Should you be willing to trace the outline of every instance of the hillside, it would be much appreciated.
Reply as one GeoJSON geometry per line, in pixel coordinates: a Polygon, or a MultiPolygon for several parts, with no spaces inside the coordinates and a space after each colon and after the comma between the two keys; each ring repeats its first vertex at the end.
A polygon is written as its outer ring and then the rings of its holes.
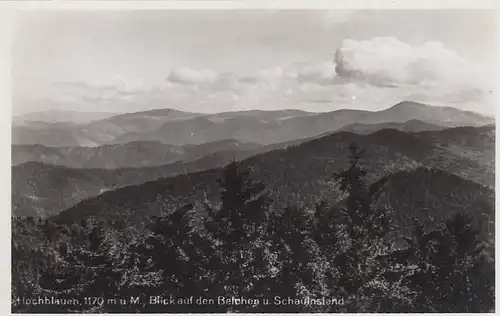
{"type": "Polygon", "coordinates": [[[385,110],[375,112],[356,110],[340,110],[324,113],[311,113],[295,110],[267,111],[247,111],[210,114],[190,113],[169,109],[124,114],[82,125],[70,125],[64,126],[56,125],[34,126],[14,126],[12,138],[14,144],[38,144],[59,147],[92,146],[139,141],[159,141],[165,144],[175,145],[198,144],[219,141],[230,137],[242,142],[265,144],[272,144],[310,137],[337,130],[351,124],[364,124],[403,123],[412,120],[422,121],[426,124],[449,127],[464,126],[479,126],[494,123],[494,119],[476,113],[463,111],[454,108],[438,107],[412,102],[402,102],[385,110]]]}
{"type": "MultiPolygon", "coordinates": [[[[403,171],[392,174],[384,187],[380,202],[395,212],[396,225],[406,232],[414,217],[422,221],[427,229],[433,228],[457,212],[464,212],[472,216],[477,224],[481,226],[483,231],[483,239],[492,244],[494,240],[494,191],[476,183],[436,169],[419,168],[409,171],[403,171]]],[[[211,191],[208,195],[209,200],[216,203],[218,200],[216,178],[221,170],[214,170],[207,172],[193,174],[155,181],[136,186],[130,186],[86,200],[52,218],[59,223],[72,223],[91,216],[95,216],[111,221],[124,220],[131,225],[147,222],[151,216],[174,209],[186,203],[195,203],[200,207],[199,201],[205,201],[204,192],[211,191]]],[[[305,201],[306,206],[312,207],[312,203],[322,198],[335,201],[338,197],[337,191],[324,185],[310,183],[298,186],[287,191],[277,189],[268,181],[272,194],[278,205],[284,205],[292,199],[296,201],[305,201]],[[305,197],[315,197],[309,200],[305,197]]]]}
{"type": "Polygon", "coordinates": [[[387,123],[369,124],[365,124],[355,123],[344,126],[338,131],[343,131],[355,133],[360,134],[369,134],[380,130],[387,129],[394,129],[406,132],[436,131],[445,129],[446,127],[435,124],[431,124],[418,120],[414,119],[403,123],[399,123],[391,122],[387,123]]]}
{"type": "Polygon", "coordinates": [[[256,150],[261,145],[253,143],[242,143],[235,140],[228,139],[200,145],[178,146],[168,145],[157,142],[138,141],[123,144],[109,145],[104,145],[97,147],[50,147],[39,145],[12,145],[12,165],[18,165],[27,162],[37,162],[73,168],[100,168],[113,169],[117,168],[146,167],[160,166],[180,161],[185,162],[196,160],[220,151],[233,152],[256,150]]]}
{"type": "Polygon", "coordinates": [[[28,216],[45,217],[53,215],[87,198],[94,197],[107,191],[130,185],[139,184],[161,178],[165,178],[223,166],[227,164],[233,159],[242,159],[249,156],[251,152],[220,151],[189,162],[176,162],[171,164],[155,167],[107,169],[78,169],[31,162],[25,163],[12,168],[12,214],[19,216],[28,216]]]}
{"type": "MultiPolygon", "coordinates": [[[[134,184],[139,184],[164,177],[179,176],[154,182],[152,192],[166,192],[166,187],[175,187],[175,193],[170,194],[171,199],[184,198],[213,194],[217,170],[201,171],[223,166],[233,159],[245,159],[242,165],[253,169],[256,178],[263,181],[275,192],[276,196],[287,200],[311,203],[330,191],[331,173],[346,167],[348,162],[345,152],[350,143],[355,142],[367,150],[366,157],[363,162],[379,176],[395,171],[424,166],[445,170],[460,177],[493,187],[494,181],[494,126],[476,128],[455,128],[441,131],[412,133],[407,133],[395,130],[384,130],[368,135],[363,135],[341,132],[308,141],[302,144],[289,146],[285,143],[283,147],[246,158],[259,152],[242,152],[236,156],[229,152],[220,152],[189,163],[178,163],[159,167],[145,168],[128,168],[109,171],[100,169],[74,170],[37,164],[24,164],[12,168],[13,184],[13,212],[27,214],[31,208],[40,209],[43,200],[43,209],[49,214],[55,214],[87,197],[95,196],[106,190],[134,184]],[[67,178],[71,175],[76,174],[73,186],[52,179],[67,178]],[[87,187],[78,183],[82,179],[93,179],[94,185],[87,187]],[[297,192],[314,192],[314,195],[295,196],[297,192]],[[477,153],[470,156],[466,153],[477,153]]],[[[139,195],[126,195],[133,201],[150,195],[145,192],[139,195]]],[[[273,149],[268,147],[262,147],[259,151],[273,149]]]]}
{"type": "Polygon", "coordinates": [[[400,228],[411,223],[413,216],[428,229],[435,227],[437,223],[441,223],[458,212],[464,212],[472,216],[476,225],[482,229],[483,237],[490,245],[494,245],[495,213],[495,206],[494,191],[474,182],[465,180],[459,177],[440,170],[420,168],[414,171],[406,171],[393,174],[390,178],[381,197],[381,203],[389,205],[395,212],[395,218],[400,228]]]}

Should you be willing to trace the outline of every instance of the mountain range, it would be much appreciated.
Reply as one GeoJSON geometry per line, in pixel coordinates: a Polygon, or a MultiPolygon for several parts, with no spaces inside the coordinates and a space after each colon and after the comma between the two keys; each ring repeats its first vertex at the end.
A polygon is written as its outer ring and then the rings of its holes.
{"type": "MultiPolygon", "coordinates": [[[[253,178],[265,183],[274,202],[274,207],[279,208],[290,203],[310,208],[320,201],[337,204],[342,197],[333,182],[333,173],[345,169],[349,163],[347,148],[353,141],[366,150],[362,163],[369,169],[369,182],[373,182],[386,175],[389,180],[384,187],[380,202],[395,210],[396,225],[407,228],[415,217],[421,219],[427,227],[434,226],[456,212],[469,213],[482,228],[483,238],[491,244],[494,240],[494,168],[494,147],[490,143],[494,130],[493,126],[479,128],[456,128],[433,132],[408,133],[395,130],[384,130],[368,135],[359,135],[346,132],[340,132],[284,149],[270,151],[241,161],[241,167],[249,170],[253,178]],[[451,139],[455,144],[464,139],[491,139],[477,143],[461,143],[467,151],[484,146],[484,161],[459,155],[442,141],[451,139]],[[487,161],[491,164],[481,164],[487,161]]],[[[67,204],[59,209],[63,212],[50,214],[56,222],[69,224],[90,217],[98,217],[109,222],[124,222],[131,226],[141,226],[149,221],[152,216],[171,211],[185,204],[193,204],[200,214],[204,212],[203,203],[217,204],[219,200],[219,187],[217,181],[223,172],[221,167],[204,171],[182,174],[168,178],[162,178],[144,183],[126,186],[85,199],[65,210],[68,203],[75,203],[78,199],[62,202],[67,204]]],[[[58,197],[51,196],[50,201],[62,203],[58,197]]],[[[48,210],[56,210],[58,205],[52,203],[48,210]]],[[[88,187],[100,185],[95,182],[88,187]]]]}
{"type": "Polygon", "coordinates": [[[333,181],[333,173],[348,167],[348,145],[355,143],[366,150],[362,163],[369,169],[369,182],[384,176],[390,177],[380,201],[398,211],[396,218],[398,225],[409,225],[411,218],[417,217],[428,226],[456,211],[463,211],[474,215],[489,241],[493,239],[495,160],[495,127],[493,118],[451,108],[440,108],[412,102],[402,102],[382,111],[339,110],[327,113],[312,113],[296,110],[231,112],[214,114],[190,113],[169,109],[162,109],[125,114],[87,115],[78,120],[71,120],[71,115],[59,114],[57,120],[42,116],[14,120],[12,154],[12,216],[52,217],[56,221],[70,223],[90,217],[98,217],[112,222],[120,218],[132,226],[142,225],[154,215],[174,209],[184,204],[194,204],[196,210],[203,212],[202,203],[218,203],[219,189],[217,181],[226,165],[232,161],[240,161],[241,167],[250,171],[252,177],[266,185],[276,208],[290,203],[310,207],[323,200],[333,204],[339,203],[341,197],[333,181]]]}
{"type": "Polygon", "coordinates": [[[170,205],[207,197],[213,200],[216,196],[216,180],[220,172],[220,168],[233,159],[242,159],[242,165],[250,169],[257,179],[261,180],[272,190],[276,201],[296,202],[310,205],[331,193],[331,174],[346,167],[348,163],[346,152],[348,145],[354,142],[367,151],[364,162],[368,168],[375,171],[374,178],[394,172],[424,167],[430,167],[442,170],[490,189],[494,184],[494,125],[481,127],[457,127],[438,131],[404,132],[393,129],[384,129],[368,135],[340,132],[303,141],[297,145],[285,143],[258,148],[257,151],[242,151],[240,156],[218,152],[191,162],[180,162],[158,167],[109,169],[76,169],[31,162],[12,167],[12,197],[13,213],[17,215],[51,216],[71,207],[67,212],[74,214],[94,214],[121,213],[124,208],[142,213],[151,207],[156,208],[163,203],[170,205]]]}
{"type": "MultiPolygon", "coordinates": [[[[73,168],[103,168],[107,169],[149,167],[154,167],[181,161],[185,162],[195,160],[218,153],[223,153],[227,156],[235,155],[241,157],[246,153],[257,153],[281,148],[287,145],[299,144],[308,140],[327,135],[332,132],[328,132],[314,137],[308,137],[277,144],[265,145],[254,143],[245,143],[232,139],[228,139],[196,145],[187,145],[181,146],[164,144],[158,141],[135,141],[123,144],[103,145],[96,147],[51,147],[40,145],[12,145],[12,165],[17,165],[27,162],[37,162],[73,168]]],[[[366,134],[387,128],[411,132],[438,130],[446,129],[445,127],[427,123],[417,120],[411,120],[401,123],[362,124],[356,123],[344,126],[338,131],[347,131],[358,134],[366,134]]]]}
{"type": "Polygon", "coordinates": [[[243,143],[254,143],[266,145],[311,137],[338,130],[353,124],[364,124],[403,123],[413,120],[421,121],[427,124],[446,127],[469,126],[480,126],[494,123],[494,118],[449,107],[436,107],[414,102],[404,101],[384,110],[375,112],[358,110],[340,110],[324,113],[313,113],[296,110],[227,112],[214,114],[190,113],[169,109],[163,109],[117,115],[83,124],[71,122],[42,122],[16,123],[12,130],[12,143],[18,145],[40,145],[54,147],[94,147],[108,144],[120,144],[139,141],[158,142],[165,144],[178,146],[209,143],[231,138],[243,143]]]}

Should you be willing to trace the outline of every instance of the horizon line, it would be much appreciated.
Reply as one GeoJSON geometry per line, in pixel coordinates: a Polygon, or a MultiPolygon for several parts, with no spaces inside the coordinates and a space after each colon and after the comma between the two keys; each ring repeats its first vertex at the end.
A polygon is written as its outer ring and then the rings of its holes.
{"type": "Polygon", "coordinates": [[[346,108],[342,108],[330,111],[310,111],[300,108],[265,109],[246,109],[215,112],[196,112],[186,111],[170,107],[160,108],[154,108],[136,111],[124,112],[90,111],[82,111],[70,109],[67,110],[55,108],[38,111],[28,112],[20,114],[12,114],[10,118],[21,118],[24,116],[35,114],[39,114],[54,111],[84,114],[109,114],[110,117],[128,114],[144,113],[147,112],[161,110],[172,110],[190,114],[213,115],[229,113],[261,112],[298,111],[313,114],[323,114],[346,110],[357,111],[372,112],[372,113],[385,111],[403,103],[411,103],[429,107],[446,108],[452,108],[464,112],[473,113],[487,117],[495,118],[497,113],[489,114],[471,110],[464,110],[454,106],[446,105],[431,104],[415,101],[407,100],[403,100],[385,108],[377,110],[346,108]]]}

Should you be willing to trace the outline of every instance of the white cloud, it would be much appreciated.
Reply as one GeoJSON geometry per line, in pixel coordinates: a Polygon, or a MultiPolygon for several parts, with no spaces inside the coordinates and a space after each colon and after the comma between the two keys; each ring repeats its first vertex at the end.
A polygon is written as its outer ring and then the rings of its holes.
{"type": "Polygon", "coordinates": [[[467,65],[465,60],[439,42],[428,42],[418,46],[412,46],[395,38],[385,37],[359,41],[350,39],[344,40],[335,53],[336,71],[339,76],[352,80],[362,80],[374,85],[386,86],[397,85],[441,84],[454,85],[475,85],[475,75],[473,69],[467,65]]]}

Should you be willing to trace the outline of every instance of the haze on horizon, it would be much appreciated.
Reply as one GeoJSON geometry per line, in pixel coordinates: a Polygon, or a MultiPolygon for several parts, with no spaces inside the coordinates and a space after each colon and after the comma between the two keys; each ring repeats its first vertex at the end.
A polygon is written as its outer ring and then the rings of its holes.
{"type": "Polygon", "coordinates": [[[12,53],[13,115],[54,109],[87,112],[133,112],[159,108],[171,108],[183,111],[209,113],[226,111],[296,109],[312,112],[323,112],[346,108],[374,111],[387,108],[403,100],[453,107],[490,115],[494,114],[493,89],[495,83],[495,18],[494,11],[454,10],[430,11],[402,10],[354,11],[285,11],[169,11],[36,11],[19,13],[15,21],[12,53]]]}

